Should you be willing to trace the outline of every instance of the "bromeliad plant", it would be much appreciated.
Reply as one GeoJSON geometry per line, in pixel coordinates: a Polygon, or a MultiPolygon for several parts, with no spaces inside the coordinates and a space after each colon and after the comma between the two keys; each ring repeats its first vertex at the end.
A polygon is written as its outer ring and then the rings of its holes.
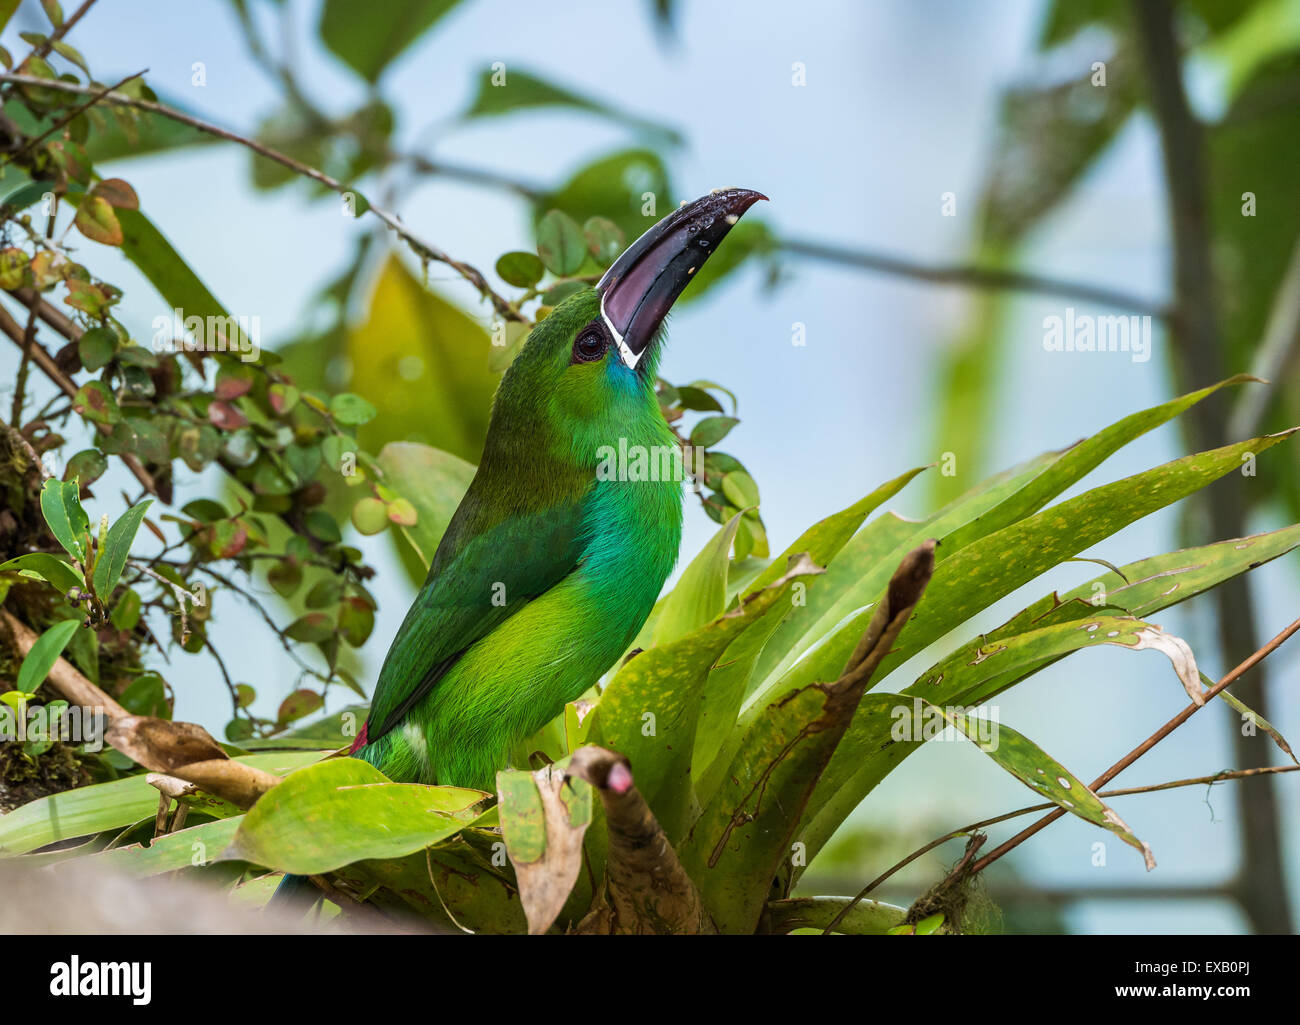
{"type": "MultiPolygon", "coordinates": [[[[913,679],[901,669],[998,600],[1140,519],[1224,478],[1290,435],[1274,434],[1192,455],[1049,504],[1118,449],[1205,399],[1233,379],[1131,415],[1067,449],[1049,452],[986,481],[919,522],[876,511],[922,471],[912,469],[806,530],[777,560],[730,558],[739,516],[731,517],[658,604],[629,653],[608,677],[521,748],[492,793],[392,782],[365,762],[327,755],[356,732],[355,711],[328,719],[272,754],[213,747],[194,759],[174,740],[135,744],[132,757],[170,775],[152,786],[138,775],[34,802],[0,820],[0,849],[18,855],[79,836],[103,863],[146,875],[180,870],[263,898],[283,872],[310,876],[346,912],[359,904],[468,932],[788,932],[804,926],[858,933],[956,931],[961,925],[960,885],[981,863],[965,857],[958,875],[908,909],[844,898],[792,898],[806,867],[878,784],[932,735],[927,719],[964,734],[1041,798],[1119,837],[1153,867],[1147,844],[1088,785],[1018,732],[1000,723],[995,734],[971,711],[1060,659],[1101,644],[1163,653],[1195,708],[1209,695],[1189,646],[1151,621],[1157,613],[1296,548],[1300,526],[1143,559],[1108,571],[1064,593],[1051,591],[995,629],[950,647],[913,679]],[[188,828],[166,827],[172,798],[191,815],[188,828]]],[[[1213,690],[1289,753],[1284,740],[1219,686],[1213,690]]]]}

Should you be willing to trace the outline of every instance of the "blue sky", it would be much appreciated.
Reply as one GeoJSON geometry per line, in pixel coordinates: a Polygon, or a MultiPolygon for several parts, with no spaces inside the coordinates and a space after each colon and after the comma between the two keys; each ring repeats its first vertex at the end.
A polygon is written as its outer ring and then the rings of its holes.
{"type": "MultiPolygon", "coordinates": [[[[631,139],[624,130],[577,114],[545,113],[457,125],[478,74],[494,61],[533,71],[682,130],[688,143],[670,161],[679,190],[688,196],[722,185],[752,186],[772,197],[762,213],[778,231],[942,264],[965,259],[1001,87],[1031,76],[1041,4],[825,0],[800,3],[682,4],[678,42],[658,46],[645,3],[626,0],[536,6],[473,0],[402,57],[381,86],[399,112],[399,146],[548,183],[631,139]],[[942,216],[941,195],[956,195],[957,216],[942,216]],[[795,61],[806,66],[806,86],[790,84],[795,61]]],[[[933,462],[934,363],[973,311],[965,291],[800,262],[787,283],[769,296],[752,269],[674,317],[663,372],[670,380],[713,379],[737,391],[743,422],[727,443],[757,478],[775,551],[810,523],[913,465],[933,462]],[[807,346],[789,344],[794,322],[806,324],[807,346]]],[[[309,297],[348,260],[356,233],[370,229],[296,187],[265,194],[251,189],[247,153],[225,146],[121,163],[115,170],[134,183],[144,207],[232,312],[260,316],[265,339],[287,338],[310,316],[309,297]]],[[[223,125],[248,132],[273,109],[278,91],[246,57],[230,3],[112,0],[93,12],[74,36],[106,82],[145,67],[154,88],[223,125]],[[206,86],[191,85],[193,63],[205,64],[206,86]]],[[[998,466],[1065,444],[1172,394],[1158,332],[1155,359],[1141,365],[1120,354],[1047,354],[1041,345],[1043,317],[1062,312],[1060,299],[1025,297],[1011,304],[993,449],[998,466]]],[[[1069,203],[1034,236],[1027,257],[1034,270],[1158,298],[1167,294],[1166,230],[1156,137],[1142,119],[1134,121],[1069,203]]],[[[1181,707],[1183,691],[1159,655],[1096,650],[1053,668],[1000,700],[1001,716],[1086,778],[1101,770],[1181,707]]],[[[1026,803],[1028,792],[969,744],[935,744],[890,777],[860,813],[874,822],[948,828],[1026,803]]],[[[1221,877],[1234,864],[1232,791],[1220,788],[1209,814],[1200,789],[1129,799],[1116,807],[1154,849],[1161,868],[1150,880],[1171,885],[1221,877]]],[[[517,198],[474,186],[439,182],[399,188],[392,203],[415,230],[458,257],[488,268],[501,251],[528,247],[527,210],[517,198]]],[[[1095,830],[1073,819],[1058,823],[1024,848],[1016,863],[1029,881],[1044,885],[1135,884],[1146,878],[1139,857],[1113,842],[1104,870],[1090,864],[1095,830]]],[[[1094,903],[1071,912],[1071,925],[1085,931],[1234,931],[1243,924],[1225,904],[1094,903]]],[[[1128,786],[1229,768],[1223,710],[1210,708],[1120,779],[1128,786]]],[[[224,613],[216,635],[237,678],[258,682],[269,712],[293,686],[292,666],[243,610],[224,613]]],[[[315,43],[316,3],[291,3],[297,72],[313,98],[330,111],[347,112],[364,98],[354,76],[315,43]]],[[[178,655],[168,673],[179,694],[178,716],[218,726],[229,708],[209,663],[178,655]]],[[[381,612],[367,656],[374,671],[410,596],[382,538],[363,545],[380,570],[381,612]]],[[[1183,453],[1177,429],[1166,426],[1115,456],[1074,491],[1144,469],[1183,453]]],[[[1117,564],[1175,546],[1174,515],[1168,512],[1123,532],[1093,553],[1117,564]]],[[[1296,598],[1294,560],[1270,565],[1256,582],[1266,636],[1292,619],[1296,598]]],[[[103,251],[93,253],[99,273],[127,289],[122,317],[143,332],[162,306],[129,266],[103,251]]],[[[1275,723],[1300,736],[1299,656],[1285,651],[1272,660],[1275,723]]],[[[1191,639],[1210,676],[1220,673],[1205,605],[1157,616],[1159,623],[1191,639]]],[[[1053,586],[1070,586],[1096,573],[1076,564],[1002,601],[976,625],[990,627],[1053,586]]],[[[434,268],[431,283],[487,322],[487,312],[463,284],[434,268]]],[[[683,548],[683,565],[715,527],[690,508],[683,548]]],[[[1300,841],[1296,789],[1282,783],[1291,853],[1300,841]]],[[[925,489],[914,485],[890,506],[913,517],[926,511],[925,489]]],[[[12,51],[37,12],[29,2],[4,37],[12,51]]],[[[12,377],[13,352],[0,349],[0,378],[12,377]]]]}

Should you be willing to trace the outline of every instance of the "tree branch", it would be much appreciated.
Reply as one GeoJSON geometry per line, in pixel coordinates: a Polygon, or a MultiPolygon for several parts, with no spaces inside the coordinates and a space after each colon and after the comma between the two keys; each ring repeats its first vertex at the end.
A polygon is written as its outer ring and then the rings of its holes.
{"type": "Polygon", "coordinates": [[[955,285],[986,290],[1015,290],[1033,293],[1069,297],[1163,320],[1171,317],[1171,310],[1157,303],[1109,288],[1016,271],[968,266],[934,266],[890,255],[854,249],[823,242],[794,239],[781,239],[775,244],[779,250],[807,258],[939,284],[955,285]]]}
{"type": "MultiPolygon", "coordinates": [[[[326,174],[255,140],[156,102],[136,99],[113,91],[100,94],[100,90],[78,84],[20,74],[0,74],[0,83],[33,86],[76,94],[98,94],[101,101],[154,113],[218,138],[237,143],[247,149],[327,188],[345,198],[351,196],[354,202],[363,203],[363,197],[359,190],[349,187],[326,174]]],[[[399,216],[373,204],[368,204],[365,211],[374,215],[408,244],[420,259],[446,264],[474,286],[503,319],[519,321],[523,319],[509,302],[490,287],[481,272],[470,264],[457,260],[438,247],[424,240],[405,227],[399,216]]]]}

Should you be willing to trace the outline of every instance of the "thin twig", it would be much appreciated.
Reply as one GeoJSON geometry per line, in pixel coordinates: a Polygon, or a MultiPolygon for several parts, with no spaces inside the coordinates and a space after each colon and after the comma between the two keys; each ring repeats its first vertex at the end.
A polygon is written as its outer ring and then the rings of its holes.
{"type": "MultiPolygon", "coordinates": [[[[973,832],[1028,814],[1059,808],[1053,802],[1045,802],[1024,807],[960,827],[939,837],[908,855],[863,887],[850,902],[822,932],[827,933],[860,902],[893,875],[925,854],[951,840],[966,836],[973,832]]],[[[1250,778],[1258,776],[1300,771],[1300,764],[1226,771],[1204,776],[1136,787],[1109,790],[1097,793],[1097,797],[1108,798],[1150,793],[1199,785],[1215,785],[1222,782],[1250,778]]]]}
{"type": "Polygon", "coordinates": [[[935,266],[885,254],[859,250],[823,242],[795,239],[780,239],[775,244],[779,250],[803,257],[940,284],[948,284],[988,290],[1010,290],[1069,297],[1137,314],[1165,320],[1172,315],[1167,306],[1110,288],[1017,271],[959,265],[935,266]]]}
{"type": "Polygon", "coordinates": [[[30,139],[18,150],[7,157],[3,163],[14,163],[46,138],[63,128],[80,114],[104,98],[108,93],[116,90],[126,83],[147,73],[148,68],[142,70],[127,76],[114,85],[105,87],[93,95],[85,102],[73,108],[41,134],[30,139]]]}
{"type": "MultiPolygon", "coordinates": [[[[321,185],[342,196],[360,198],[360,192],[322,172],[259,142],[159,103],[135,98],[111,91],[100,96],[101,101],[146,111],[189,126],[207,134],[241,145],[255,153],[321,185]]],[[[367,209],[406,242],[421,259],[445,264],[454,270],[488,300],[499,315],[508,320],[521,320],[520,315],[506,299],[495,292],[478,269],[454,258],[441,249],[416,235],[404,226],[399,216],[371,203],[367,209]]],[[[76,94],[85,94],[94,90],[78,84],[20,74],[0,74],[0,82],[40,87],[76,94]]]]}
{"type": "MultiPolygon", "coordinates": [[[[1185,722],[1204,705],[1192,702],[1144,741],[1108,769],[1091,784],[1089,789],[1095,792],[1138,759],[1185,722]]],[[[1205,703],[1238,679],[1270,654],[1300,629],[1300,617],[1228,673],[1212,688],[1203,695],[1205,703]]],[[[979,872],[1066,813],[1065,808],[1058,808],[985,855],[976,865],[974,871],[979,872]]]]}

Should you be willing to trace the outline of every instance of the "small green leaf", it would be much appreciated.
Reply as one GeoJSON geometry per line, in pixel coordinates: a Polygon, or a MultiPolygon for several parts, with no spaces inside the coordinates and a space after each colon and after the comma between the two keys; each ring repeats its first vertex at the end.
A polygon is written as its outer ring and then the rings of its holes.
{"type": "Polygon", "coordinates": [[[539,282],[545,273],[545,268],[538,256],[532,253],[520,251],[512,251],[502,255],[496,262],[496,271],[499,277],[509,285],[524,288],[530,288],[539,282]]]}
{"type": "Polygon", "coordinates": [[[342,393],[332,399],[330,405],[330,413],[336,421],[342,424],[355,426],[367,423],[377,415],[377,410],[371,403],[357,395],[350,393],[342,393]]]}
{"type": "Polygon", "coordinates": [[[537,227],[537,245],[538,253],[547,269],[559,276],[573,275],[587,259],[587,244],[582,229],[573,218],[558,210],[550,210],[542,218],[537,227]]]}
{"type": "Polygon", "coordinates": [[[104,197],[91,193],[83,197],[74,219],[74,224],[83,235],[92,240],[111,246],[122,246],[124,239],[123,232],[113,207],[104,197]]]}
{"type": "Polygon", "coordinates": [[[693,428],[690,437],[690,441],[693,446],[708,448],[722,441],[739,422],[737,418],[724,416],[712,416],[701,419],[693,428]]]}
{"type": "Polygon", "coordinates": [[[613,263],[626,246],[626,239],[622,231],[616,223],[605,217],[595,216],[588,219],[584,224],[583,229],[589,252],[600,266],[606,267],[613,263]]]}
{"type": "Polygon", "coordinates": [[[307,716],[323,707],[324,701],[323,695],[318,692],[306,688],[296,690],[286,697],[280,706],[277,715],[277,722],[282,723],[292,722],[307,716]]]}
{"type": "Polygon", "coordinates": [[[288,599],[294,594],[302,582],[303,576],[301,567],[295,560],[285,559],[274,564],[268,572],[267,579],[274,590],[283,598],[288,599]]]}
{"type": "Polygon", "coordinates": [[[75,395],[73,401],[76,412],[88,421],[108,425],[114,424],[120,421],[121,415],[118,405],[110,389],[99,380],[92,380],[81,387],[75,395]]]}
{"type": "Polygon", "coordinates": [[[361,647],[373,631],[374,623],[374,609],[361,598],[353,596],[345,599],[339,605],[338,624],[339,633],[346,642],[353,647],[361,647]]]}
{"type": "Polygon", "coordinates": [[[95,327],[84,332],[78,342],[78,353],[83,367],[88,371],[95,372],[107,364],[113,357],[116,352],[118,341],[116,334],[112,330],[102,327],[95,327]]]}
{"type": "Polygon", "coordinates": [[[22,662],[16,681],[16,690],[26,693],[34,693],[43,682],[80,625],[79,620],[65,620],[47,629],[36,641],[22,662]]]}
{"type": "Polygon", "coordinates": [[[945,916],[943,912],[939,912],[926,917],[915,924],[915,935],[931,935],[937,932],[943,924],[945,920],[945,916]]]}
{"type": "Polygon", "coordinates": [[[171,715],[167,699],[165,683],[162,677],[156,673],[146,672],[137,677],[120,695],[121,704],[131,713],[137,715],[167,718],[171,715]]]}
{"type": "Polygon", "coordinates": [[[45,482],[41,494],[41,509],[46,522],[54,536],[69,554],[79,561],[84,562],[86,555],[83,545],[83,536],[89,527],[89,520],[79,501],[79,485],[77,481],[61,482],[51,479],[45,482]]]}
{"type": "Polygon", "coordinates": [[[757,485],[749,474],[742,471],[736,471],[725,475],[722,481],[722,491],[730,503],[739,509],[745,509],[759,505],[759,493],[757,485]]]}
{"type": "Polygon", "coordinates": [[[705,389],[691,385],[683,385],[676,389],[679,404],[685,409],[703,412],[712,412],[723,413],[723,407],[718,400],[705,389]]]}
{"type": "Polygon", "coordinates": [[[290,639],[305,643],[319,643],[327,640],[333,635],[334,629],[333,621],[327,614],[318,612],[307,614],[294,621],[286,628],[285,633],[290,639]]]}
{"type": "Polygon", "coordinates": [[[94,448],[83,450],[73,455],[69,460],[63,476],[64,481],[78,480],[81,485],[88,485],[99,479],[107,470],[107,460],[102,452],[94,448]]]}

